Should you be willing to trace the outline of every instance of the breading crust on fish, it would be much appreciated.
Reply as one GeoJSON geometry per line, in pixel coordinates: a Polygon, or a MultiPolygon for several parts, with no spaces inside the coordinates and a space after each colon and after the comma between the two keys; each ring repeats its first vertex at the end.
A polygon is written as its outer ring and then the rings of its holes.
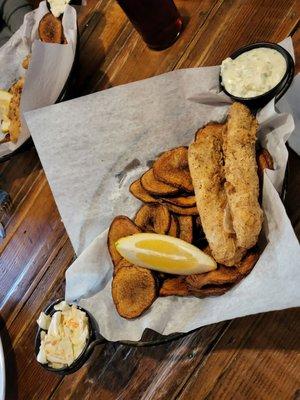
{"type": "Polygon", "coordinates": [[[20,132],[21,125],[20,116],[20,104],[22,91],[25,83],[25,79],[22,77],[18,79],[18,80],[10,89],[10,93],[12,94],[12,98],[10,102],[8,116],[11,121],[10,124],[9,130],[10,138],[12,142],[16,142],[18,140],[20,132]]]}
{"type": "Polygon", "coordinates": [[[189,146],[188,157],[189,167],[195,192],[196,200],[203,228],[214,258],[218,262],[226,265],[231,266],[240,261],[244,253],[237,247],[235,234],[228,232],[223,225],[226,218],[226,213],[227,199],[224,187],[223,156],[222,155],[222,136],[225,125],[217,124],[210,124],[203,128],[201,133],[197,134],[197,141],[189,146]]]}
{"type": "Polygon", "coordinates": [[[224,169],[226,182],[225,187],[228,203],[232,218],[233,228],[236,234],[238,247],[248,249],[256,244],[262,225],[263,215],[258,201],[259,191],[259,183],[255,152],[255,145],[258,125],[256,120],[247,107],[239,103],[234,103],[230,108],[228,117],[227,128],[223,132],[223,150],[225,158],[225,165],[224,169]]]}

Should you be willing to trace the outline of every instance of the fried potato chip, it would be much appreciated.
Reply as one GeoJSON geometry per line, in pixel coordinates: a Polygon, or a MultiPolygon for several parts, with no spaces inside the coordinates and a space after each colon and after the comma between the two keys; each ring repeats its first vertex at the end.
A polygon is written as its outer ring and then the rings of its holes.
{"type": "Polygon", "coordinates": [[[274,164],[273,159],[268,150],[262,148],[258,151],[257,155],[258,173],[262,175],[264,169],[269,169],[274,170],[274,164]]]}
{"type": "Polygon", "coordinates": [[[169,230],[167,234],[167,235],[175,237],[179,237],[180,230],[179,225],[179,224],[178,220],[176,216],[171,214],[171,221],[169,230]]]}
{"type": "Polygon", "coordinates": [[[179,226],[180,230],[179,228],[180,233],[179,234],[179,238],[189,243],[192,243],[193,241],[193,220],[192,216],[188,216],[180,215],[176,218],[178,218],[179,226]]]}
{"type": "Polygon", "coordinates": [[[228,268],[222,265],[215,270],[211,271],[207,273],[190,275],[186,277],[186,281],[189,287],[192,287],[198,289],[204,288],[207,286],[213,286],[211,285],[219,286],[230,283],[235,283],[243,278],[235,267],[230,267],[228,268]]]}
{"type": "Polygon", "coordinates": [[[9,107],[8,117],[10,121],[9,128],[9,134],[11,142],[17,142],[20,132],[21,127],[20,112],[20,104],[22,92],[24,87],[25,81],[24,77],[20,77],[11,87],[9,91],[12,95],[12,98],[10,102],[9,107]]]}
{"type": "Polygon", "coordinates": [[[62,22],[51,13],[50,12],[46,14],[45,14],[41,20],[40,21],[38,29],[39,36],[42,42],[50,43],[54,43],[61,44],[63,41],[63,29],[62,22]]]}
{"type": "Polygon", "coordinates": [[[199,215],[195,217],[194,218],[194,222],[193,227],[194,225],[194,233],[198,235],[199,236],[203,236],[204,239],[205,237],[205,236],[202,225],[201,220],[199,215]]]}
{"type": "Polygon", "coordinates": [[[235,284],[229,284],[218,287],[218,286],[212,287],[214,286],[197,289],[189,289],[190,294],[194,296],[199,298],[203,298],[211,296],[219,296],[224,294],[231,289],[234,285],[235,284]]]}
{"type": "Polygon", "coordinates": [[[148,203],[158,203],[158,200],[152,196],[145,190],[141,184],[141,183],[140,179],[139,179],[135,181],[130,185],[129,190],[132,195],[143,202],[148,203]]]}
{"type": "Polygon", "coordinates": [[[114,276],[117,272],[117,271],[123,267],[130,267],[134,264],[132,264],[125,259],[123,257],[117,264],[114,268],[114,276]]]}
{"type": "Polygon", "coordinates": [[[212,257],[213,257],[211,249],[208,244],[202,251],[206,254],[212,257]]]}
{"type": "Polygon", "coordinates": [[[189,294],[188,286],[187,285],[184,277],[180,277],[176,278],[166,279],[163,283],[161,287],[159,292],[159,296],[165,297],[166,296],[188,296],[189,294]]]}
{"type": "Polygon", "coordinates": [[[214,132],[216,128],[220,127],[220,125],[224,125],[219,123],[214,122],[210,122],[212,123],[209,123],[203,127],[202,127],[196,132],[194,141],[197,142],[200,136],[204,131],[208,133],[208,135],[210,131],[213,132],[214,132]]]}
{"type": "Polygon", "coordinates": [[[259,254],[257,252],[253,252],[248,254],[239,262],[239,263],[236,267],[238,271],[243,277],[249,274],[255,265],[259,258],[259,254]]]}
{"type": "Polygon", "coordinates": [[[200,217],[200,215],[194,217],[194,222],[193,227],[194,225],[194,235],[195,233],[198,237],[202,237],[205,238],[205,233],[204,233],[200,217]]]}
{"type": "Polygon", "coordinates": [[[12,119],[10,123],[9,132],[10,141],[15,142],[13,143],[17,142],[18,138],[19,138],[21,125],[20,124],[20,120],[18,119],[12,119]]]}
{"type": "Polygon", "coordinates": [[[143,205],[138,211],[134,219],[135,224],[140,227],[143,231],[148,232],[154,232],[160,234],[166,234],[169,230],[171,222],[171,217],[168,208],[163,205],[157,204],[151,205],[143,205]]]}
{"type": "Polygon", "coordinates": [[[274,166],[273,159],[269,152],[265,149],[260,147],[257,151],[256,156],[257,167],[257,171],[259,179],[259,201],[260,205],[262,202],[263,182],[264,171],[265,169],[269,169],[274,170],[274,166]]]}
{"type": "Polygon", "coordinates": [[[137,233],[141,233],[142,231],[135,223],[125,216],[116,216],[110,226],[108,234],[108,247],[114,266],[116,266],[120,262],[123,257],[117,252],[115,245],[116,241],[123,237],[129,236],[137,233]]]}
{"type": "Polygon", "coordinates": [[[180,190],[177,188],[162,182],[156,179],[153,172],[153,169],[151,168],[143,174],[141,178],[140,177],[141,184],[145,190],[154,196],[171,196],[179,194],[180,190]]]}
{"type": "Polygon", "coordinates": [[[163,202],[169,209],[171,211],[175,213],[175,214],[184,215],[199,215],[199,213],[197,207],[181,207],[171,204],[163,202]]]}
{"type": "Polygon", "coordinates": [[[154,276],[150,270],[138,267],[133,265],[134,266],[125,266],[119,269],[113,279],[112,286],[112,297],[118,313],[121,316],[128,319],[132,319],[138,317],[152,305],[157,296],[157,285],[154,276]]]}
{"type": "Polygon", "coordinates": [[[222,265],[218,266],[218,269],[202,274],[198,274],[190,275],[186,277],[186,282],[189,288],[196,289],[207,289],[227,287],[229,286],[230,288],[244,278],[252,269],[257,261],[259,257],[258,253],[248,253],[244,258],[237,266],[233,267],[226,267],[222,265]]]}
{"type": "Polygon", "coordinates": [[[0,144],[3,143],[10,142],[11,141],[10,136],[9,134],[6,134],[5,137],[0,140],[0,144]]]}
{"type": "Polygon", "coordinates": [[[193,186],[192,181],[189,170],[188,161],[188,151],[186,147],[179,147],[172,149],[165,152],[154,162],[153,167],[154,176],[159,180],[169,185],[174,186],[182,190],[189,192],[193,192],[193,186]]]}
{"type": "Polygon", "coordinates": [[[162,197],[162,200],[166,202],[167,203],[173,204],[173,205],[181,207],[193,207],[196,205],[196,201],[195,196],[180,196],[178,197],[173,197],[165,198],[167,197],[162,197]]]}

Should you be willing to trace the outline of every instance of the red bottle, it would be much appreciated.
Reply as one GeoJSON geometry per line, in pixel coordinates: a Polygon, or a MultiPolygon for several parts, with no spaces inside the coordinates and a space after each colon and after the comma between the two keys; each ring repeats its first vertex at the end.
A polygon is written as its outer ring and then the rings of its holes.
{"type": "Polygon", "coordinates": [[[148,46],[152,49],[159,50],[165,49],[174,43],[177,39],[181,32],[183,23],[182,19],[173,1],[174,0],[117,0],[119,4],[127,16],[148,46]]]}

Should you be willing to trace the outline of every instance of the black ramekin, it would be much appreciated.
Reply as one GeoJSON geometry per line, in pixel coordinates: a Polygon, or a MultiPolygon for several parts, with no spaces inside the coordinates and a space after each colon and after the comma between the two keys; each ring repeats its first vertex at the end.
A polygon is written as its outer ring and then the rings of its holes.
{"type": "Polygon", "coordinates": [[[229,56],[231,59],[235,59],[241,54],[256,48],[270,48],[278,51],[285,59],[287,68],[285,73],[283,77],[279,83],[273,88],[267,92],[261,95],[249,98],[238,97],[233,95],[226,90],[222,82],[222,76],[220,71],[219,79],[220,87],[223,92],[227,95],[234,101],[242,103],[249,107],[252,111],[256,111],[266,105],[270,101],[274,98],[276,102],[284,95],[290,86],[292,82],[294,77],[295,67],[293,59],[287,50],[286,50],[281,46],[275,43],[265,42],[260,42],[248,45],[247,45],[237,50],[229,56]]]}
{"type": "MultiPolygon", "coordinates": [[[[94,349],[95,345],[105,341],[102,337],[98,337],[97,333],[98,329],[94,320],[87,310],[83,309],[77,305],[77,308],[82,311],[85,312],[88,318],[89,330],[89,335],[87,339],[87,342],[82,352],[76,360],[69,366],[60,369],[51,367],[49,364],[40,364],[42,367],[51,372],[54,372],[61,375],[67,375],[76,372],[87,360],[90,356],[94,349]]],[[[37,358],[41,342],[40,334],[44,330],[39,327],[37,330],[35,341],[35,354],[37,358]]],[[[47,315],[53,315],[56,311],[53,307],[64,299],[58,299],[50,304],[43,312],[47,315]]]]}

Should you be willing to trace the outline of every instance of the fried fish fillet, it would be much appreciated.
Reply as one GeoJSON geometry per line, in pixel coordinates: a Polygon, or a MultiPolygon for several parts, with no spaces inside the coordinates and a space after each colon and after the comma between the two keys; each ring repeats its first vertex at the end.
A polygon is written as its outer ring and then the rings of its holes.
{"type": "Polygon", "coordinates": [[[12,142],[16,142],[19,137],[21,125],[20,116],[20,104],[22,91],[26,80],[22,77],[17,80],[19,81],[14,83],[10,89],[10,93],[12,94],[12,98],[9,105],[9,109],[8,118],[11,120],[9,130],[10,138],[12,142]]]}
{"type": "Polygon", "coordinates": [[[245,249],[249,249],[256,244],[262,226],[263,216],[258,200],[259,194],[259,181],[258,177],[255,150],[255,146],[258,124],[255,118],[247,107],[239,103],[234,103],[230,108],[228,117],[227,128],[223,130],[223,150],[225,158],[225,165],[224,169],[226,182],[225,187],[226,195],[232,218],[233,228],[235,232],[238,246],[245,249]]]}
{"type": "Polygon", "coordinates": [[[224,178],[222,148],[222,136],[225,125],[219,124],[212,124],[204,127],[201,133],[197,135],[197,141],[189,146],[188,157],[189,167],[195,192],[197,206],[200,216],[204,232],[209,243],[213,256],[217,262],[229,266],[235,265],[243,257],[243,251],[237,247],[235,234],[230,233],[224,228],[225,212],[227,203],[227,199],[224,187],[224,178]]]}

